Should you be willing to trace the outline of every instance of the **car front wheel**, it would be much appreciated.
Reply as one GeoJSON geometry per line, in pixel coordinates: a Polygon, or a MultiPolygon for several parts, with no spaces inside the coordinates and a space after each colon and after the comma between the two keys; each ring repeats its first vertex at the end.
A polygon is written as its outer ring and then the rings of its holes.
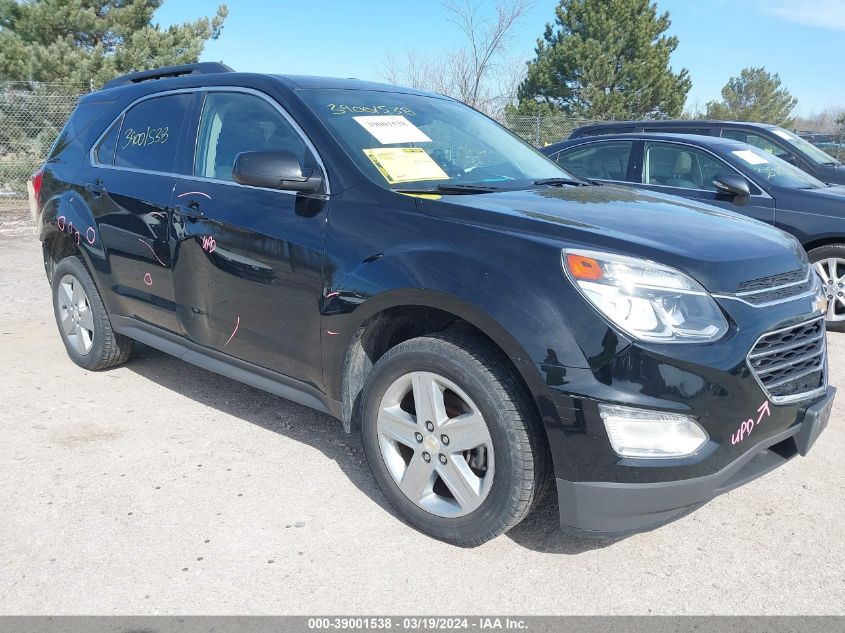
{"type": "Polygon", "coordinates": [[[468,335],[439,334],[411,339],[392,348],[376,364],[366,386],[362,404],[362,431],[364,448],[374,477],[389,500],[414,527],[441,540],[464,546],[476,546],[501,534],[521,521],[545,492],[550,479],[550,459],[545,436],[524,387],[517,381],[510,363],[487,343],[468,335]]]}
{"type": "Polygon", "coordinates": [[[810,250],[808,254],[812,263],[822,282],[824,293],[828,301],[827,313],[825,317],[827,330],[841,332],[845,331],[845,244],[830,244],[810,250]]]}

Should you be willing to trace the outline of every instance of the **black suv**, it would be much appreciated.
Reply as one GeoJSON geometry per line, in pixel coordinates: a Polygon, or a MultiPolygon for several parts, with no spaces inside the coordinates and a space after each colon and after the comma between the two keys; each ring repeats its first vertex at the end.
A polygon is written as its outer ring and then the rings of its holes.
{"type": "Polygon", "coordinates": [[[654,121],[626,121],[598,123],[577,128],[570,134],[569,139],[609,134],[653,132],[679,134],[692,134],[710,136],[717,136],[750,144],[772,154],[798,167],[825,183],[838,184],[845,184],[845,166],[838,160],[798,135],[777,126],[762,123],[709,120],[658,120],[654,121]]]}
{"type": "Polygon", "coordinates": [[[438,538],[461,545],[481,544],[521,522],[555,479],[563,527],[585,533],[626,533],[660,525],[808,450],[827,423],[835,390],[827,386],[824,299],[799,242],[776,228],[693,202],[580,180],[480,113],[447,97],[355,80],[234,73],[215,63],[143,72],[118,79],[82,99],[32,183],[41,239],[59,330],[72,361],[92,371],[127,361],[135,341],[320,410],[360,432],[370,467],[385,495],[412,525],[438,538]]]}

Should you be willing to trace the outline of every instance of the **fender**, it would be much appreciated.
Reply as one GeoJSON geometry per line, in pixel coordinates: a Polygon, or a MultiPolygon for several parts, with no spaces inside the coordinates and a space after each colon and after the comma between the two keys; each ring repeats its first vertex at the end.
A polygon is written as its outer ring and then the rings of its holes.
{"type": "Polygon", "coordinates": [[[52,197],[42,206],[39,233],[39,239],[44,243],[58,235],[67,236],[76,247],[90,270],[103,271],[108,265],[98,227],[90,208],[79,194],[73,191],[65,191],[60,194],[52,197]]]}

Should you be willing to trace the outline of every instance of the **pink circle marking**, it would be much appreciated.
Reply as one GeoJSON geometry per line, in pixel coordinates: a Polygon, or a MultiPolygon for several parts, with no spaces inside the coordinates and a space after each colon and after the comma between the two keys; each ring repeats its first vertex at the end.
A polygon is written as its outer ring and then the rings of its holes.
{"type": "Polygon", "coordinates": [[[95,244],[96,238],[96,232],[94,228],[93,227],[89,227],[86,231],[86,241],[91,245],[95,244]],[[92,237],[89,238],[89,234],[92,234],[92,237]]]}
{"type": "Polygon", "coordinates": [[[153,282],[152,278],[150,273],[145,273],[144,276],[144,281],[146,285],[151,286],[153,282]]]}

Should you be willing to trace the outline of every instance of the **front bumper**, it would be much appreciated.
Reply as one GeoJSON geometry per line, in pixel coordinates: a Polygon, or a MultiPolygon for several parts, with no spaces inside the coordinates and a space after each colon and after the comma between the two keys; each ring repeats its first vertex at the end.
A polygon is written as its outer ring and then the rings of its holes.
{"type": "Polygon", "coordinates": [[[804,410],[797,423],[747,449],[736,459],[712,474],[676,481],[662,481],[646,483],[571,481],[558,478],[557,484],[562,530],[584,536],[603,537],[624,535],[654,528],[687,514],[716,496],[740,486],[767,473],[788,461],[797,454],[805,455],[827,425],[835,392],[834,387],[828,387],[824,397],[804,410]]]}

